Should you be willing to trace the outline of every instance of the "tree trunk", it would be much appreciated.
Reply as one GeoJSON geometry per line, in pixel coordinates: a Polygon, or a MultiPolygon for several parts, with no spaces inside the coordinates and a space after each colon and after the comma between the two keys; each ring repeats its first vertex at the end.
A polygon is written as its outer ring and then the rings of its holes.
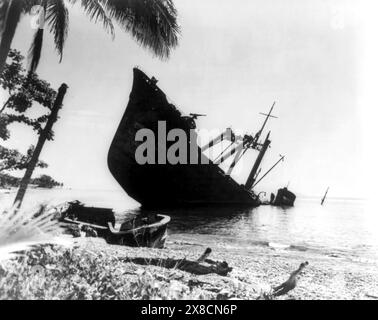
{"type": "Polygon", "coordinates": [[[8,98],[8,99],[4,104],[0,111],[0,114],[2,114],[8,105],[10,101],[11,97],[8,98]]]}
{"type": "Polygon", "coordinates": [[[22,11],[22,1],[18,0],[10,0],[10,2],[8,5],[7,12],[5,17],[5,21],[3,24],[3,30],[0,30],[1,34],[0,47],[0,74],[1,74],[5,65],[8,54],[10,50],[12,41],[14,37],[15,33],[22,11]]]}
{"type": "Polygon", "coordinates": [[[0,3],[0,40],[5,25],[6,17],[9,4],[9,1],[7,0],[2,0],[0,3]]]}
{"type": "Polygon", "coordinates": [[[67,88],[68,88],[66,84],[62,84],[58,90],[58,91],[52,110],[45,127],[41,133],[39,137],[38,141],[23,178],[22,178],[14,203],[18,208],[20,208],[29,183],[34,170],[38,162],[41,151],[46,140],[54,124],[57,119],[58,113],[62,105],[63,100],[66,93],[67,88]]]}

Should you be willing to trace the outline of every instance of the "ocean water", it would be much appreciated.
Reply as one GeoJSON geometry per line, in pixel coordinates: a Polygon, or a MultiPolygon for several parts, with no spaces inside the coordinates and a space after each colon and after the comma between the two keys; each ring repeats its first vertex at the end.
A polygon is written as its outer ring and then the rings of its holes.
{"type": "MultiPolygon", "coordinates": [[[[192,239],[198,242],[221,242],[226,244],[230,247],[236,247],[240,250],[249,250],[255,246],[267,246],[277,249],[299,251],[337,257],[342,257],[359,262],[378,262],[378,216],[375,211],[368,210],[364,200],[348,199],[336,199],[328,198],[322,207],[319,199],[311,198],[297,198],[295,206],[291,208],[284,208],[269,206],[262,206],[251,209],[245,209],[227,207],[219,208],[207,208],[164,210],[158,212],[170,215],[172,219],[169,228],[170,237],[174,239],[192,239]]],[[[24,204],[26,208],[35,206],[39,203],[46,202],[56,204],[71,200],[79,200],[88,205],[93,206],[114,208],[120,220],[130,212],[136,213],[140,212],[139,204],[131,199],[121,190],[117,191],[101,190],[73,190],[63,189],[43,190],[36,189],[28,191],[24,204]]],[[[14,192],[9,193],[0,193],[0,206],[5,207],[10,205],[14,197],[14,192]]]]}
{"type": "Polygon", "coordinates": [[[320,254],[335,257],[341,257],[360,262],[378,262],[378,217],[367,211],[364,201],[348,199],[328,199],[322,207],[319,199],[297,198],[295,206],[290,208],[285,208],[269,206],[262,206],[251,209],[234,209],[230,208],[212,209],[207,208],[183,211],[179,214],[172,214],[172,222],[170,226],[171,233],[189,239],[183,235],[191,234],[193,239],[197,236],[203,239],[212,237],[214,241],[220,241],[240,250],[244,249],[248,251],[255,246],[265,246],[277,249],[299,251],[320,254]]]}

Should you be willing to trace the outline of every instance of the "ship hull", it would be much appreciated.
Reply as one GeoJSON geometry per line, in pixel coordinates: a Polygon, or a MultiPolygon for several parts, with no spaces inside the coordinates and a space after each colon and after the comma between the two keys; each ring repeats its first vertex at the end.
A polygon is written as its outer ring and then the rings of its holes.
{"type": "Polygon", "coordinates": [[[296,195],[285,187],[286,188],[279,189],[273,203],[273,205],[278,206],[294,206],[294,203],[296,199],[296,195]]]}
{"type": "MultiPolygon", "coordinates": [[[[178,128],[184,130],[189,138],[194,122],[183,116],[173,105],[168,102],[164,93],[140,70],[134,68],[134,81],[128,105],[110,147],[108,155],[108,166],[111,173],[124,190],[144,207],[152,208],[194,206],[235,205],[258,206],[260,203],[257,197],[224,173],[224,171],[205,157],[195,142],[198,156],[198,162],[207,160],[208,164],[177,164],[157,164],[158,151],[156,146],[156,164],[138,164],[135,156],[136,150],[141,143],[135,140],[135,136],[138,130],[143,128],[152,130],[157,138],[159,133],[158,122],[164,121],[167,131],[178,128]]],[[[190,149],[188,140],[188,150],[190,149]]],[[[188,151],[188,161],[190,156],[188,151]]]]}

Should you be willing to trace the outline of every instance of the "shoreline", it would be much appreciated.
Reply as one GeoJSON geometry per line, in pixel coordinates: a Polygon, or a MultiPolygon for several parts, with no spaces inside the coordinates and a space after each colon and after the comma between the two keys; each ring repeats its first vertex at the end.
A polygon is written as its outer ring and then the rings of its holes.
{"type": "MultiPolygon", "coordinates": [[[[83,260],[89,269],[76,277],[76,281],[84,282],[83,287],[90,291],[99,290],[92,285],[90,265],[95,258],[96,272],[108,272],[108,268],[113,268],[109,275],[108,282],[123,283],[133,283],[137,281],[136,287],[144,287],[138,282],[141,274],[149,274],[148,283],[155,283],[159,286],[166,288],[174,284],[181,287],[184,294],[181,298],[196,299],[257,299],[262,292],[269,292],[272,288],[287,280],[290,273],[297,269],[300,263],[307,261],[309,262],[298,282],[297,287],[286,295],[275,299],[378,299],[378,261],[376,256],[367,254],[365,259],[346,252],[340,253],[335,250],[320,251],[278,242],[256,241],[255,245],[247,232],[241,242],[229,241],[232,236],[214,235],[200,232],[207,231],[201,229],[192,231],[189,224],[184,230],[177,229],[169,235],[164,249],[136,248],[107,244],[102,238],[75,238],[73,251],[58,247],[55,253],[48,254],[45,258],[51,260],[51,264],[63,274],[70,268],[70,261],[58,262],[57,257],[70,252],[79,258],[83,252],[83,260]],[[225,276],[215,274],[200,275],[162,265],[172,259],[178,262],[184,260],[195,261],[208,247],[213,250],[208,259],[227,263],[233,270],[225,276]],[[147,262],[159,261],[158,266],[147,262]],[[120,271],[121,275],[114,276],[113,272],[120,271]]],[[[18,277],[20,284],[33,278],[26,269],[17,274],[8,269],[13,276],[18,277]],[[22,278],[22,274],[30,275],[27,279],[22,278]]],[[[50,274],[43,279],[48,289],[56,280],[57,274],[50,274]]],[[[72,278],[64,276],[63,279],[70,289],[74,284],[72,278]]],[[[125,293],[117,298],[124,299],[133,297],[125,293]]],[[[26,294],[26,298],[34,298],[33,294],[26,294]]],[[[114,203],[113,199],[109,198],[108,202],[114,203]]],[[[121,198],[119,204],[125,204],[121,198]]],[[[13,262],[14,270],[18,268],[13,262]]],[[[106,295],[99,298],[107,299],[106,295]]],[[[122,292],[123,288],[118,288],[122,292]]]]}
{"type": "Polygon", "coordinates": [[[164,249],[136,248],[114,245],[109,245],[101,238],[80,238],[76,240],[76,244],[81,250],[88,251],[98,255],[105,255],[120,259],[127,259],[141,258],[146,261],[147,265],[137,265],[144,271],[152,269],[155,274],[165,275],[165,281],[168,282],[179,277],[181,285],[186,286],[192,282],[199,282],[197,289],[203,290],[205,295],[212,299],[218,298],[227,299],[257,299],[262,292],[269,292],[271,288],[278,285],[287,280],[288,276],[304,261],[309,261],[309,265],[299,279],[297,287],[286,295],[274,299],[296,299],[300,300],[327,299],[346,300],[355,299],[378,299],[378,269],[373,265],[348,261],[343,258],[330,257],[319,255],[315,256],[301,252],[286,251],[269,248],[253,248],[253,252],[248,254],[227,250],[221,245],[188,242],[174,239],[171,235],[168,239],[164,249]],[[207,247],[211,247],[212,252],[209,258],[218,261],[226,261],[233,270],[226,276],[221,276],[216,274],[198,275],[179,270],[174,270],[172,279],[172,269],[147,264],[149,259],[176,259],[197,260],[207,247]]]}
{"type": "Polygon", "coordinates": [[[155,249],[144,247],[131,247],[107,244],[104,239],[87,237],[73,238],[70,248],[57,245],[42,245],[0,264],[0,299],[20,299],[25,300],[48,299],[95,299],[106,300],[111,299],[130,300],[179,299],[194,300],[209,299],[226,300],[231,299],[254,300],[263,298],[272,299],[269,295],[272,288],[287,280],[290,273],[297,269],[300,263],[308,261],[308,265],[299,279],[296,288],[285,295],[273,298],[279,300],[331,300],[378,299],[378,270],[375,265],[349,261],[344,258],[315,255],[304,252],[260,247],[253,247],[248,253],[233,250],[221,243],[184,241],[172,235],[168,239],[164,249],[155,249]],[[212,250],[209,259],[199,264],[201,269],[180,267],[196,261],[209,246],[212,250]],[[224,273],[206,269],[210,261],[224,262],[233,270],[224,273]],[[207,274],[202,273],[204,267],[207,274]]]}

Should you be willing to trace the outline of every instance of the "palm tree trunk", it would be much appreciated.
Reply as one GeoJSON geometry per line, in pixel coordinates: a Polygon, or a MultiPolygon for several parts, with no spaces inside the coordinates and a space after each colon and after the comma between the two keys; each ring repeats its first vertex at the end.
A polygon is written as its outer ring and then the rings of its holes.
{"type": "Polygon", "coordinates": [[[1,34],[0,47],[0,74],[2,73],[11,45],[22,11],[22,0],[10,0],[10,2],[8,5],[7,12],[5,17],[5,21],[3,24],[3,30],[0,30],[1,34]]]}
{"type": "Polygon", "coordinates": [[[0,38],[1,40],[1,35],[3,31],[5,24],[6,17],[9,4],[9,1],[7,0],[3,1],[3,0],[0,3],[0,38]]]}
{"type": "Polygon", "coordinates": [[[63,100],[67,89],[67,85],[63,83],[58,90],[57,96],[54,103],[52,110],[45,127],[41,133],[39,137],[38,141],[23,178],[22,178],[14,203],[18,208],[20,208],[29,183],[34,170],[38,162],[39,157],[44,144],[54,124],[57,119],[58,113],[62,105],[63,100]]]}

